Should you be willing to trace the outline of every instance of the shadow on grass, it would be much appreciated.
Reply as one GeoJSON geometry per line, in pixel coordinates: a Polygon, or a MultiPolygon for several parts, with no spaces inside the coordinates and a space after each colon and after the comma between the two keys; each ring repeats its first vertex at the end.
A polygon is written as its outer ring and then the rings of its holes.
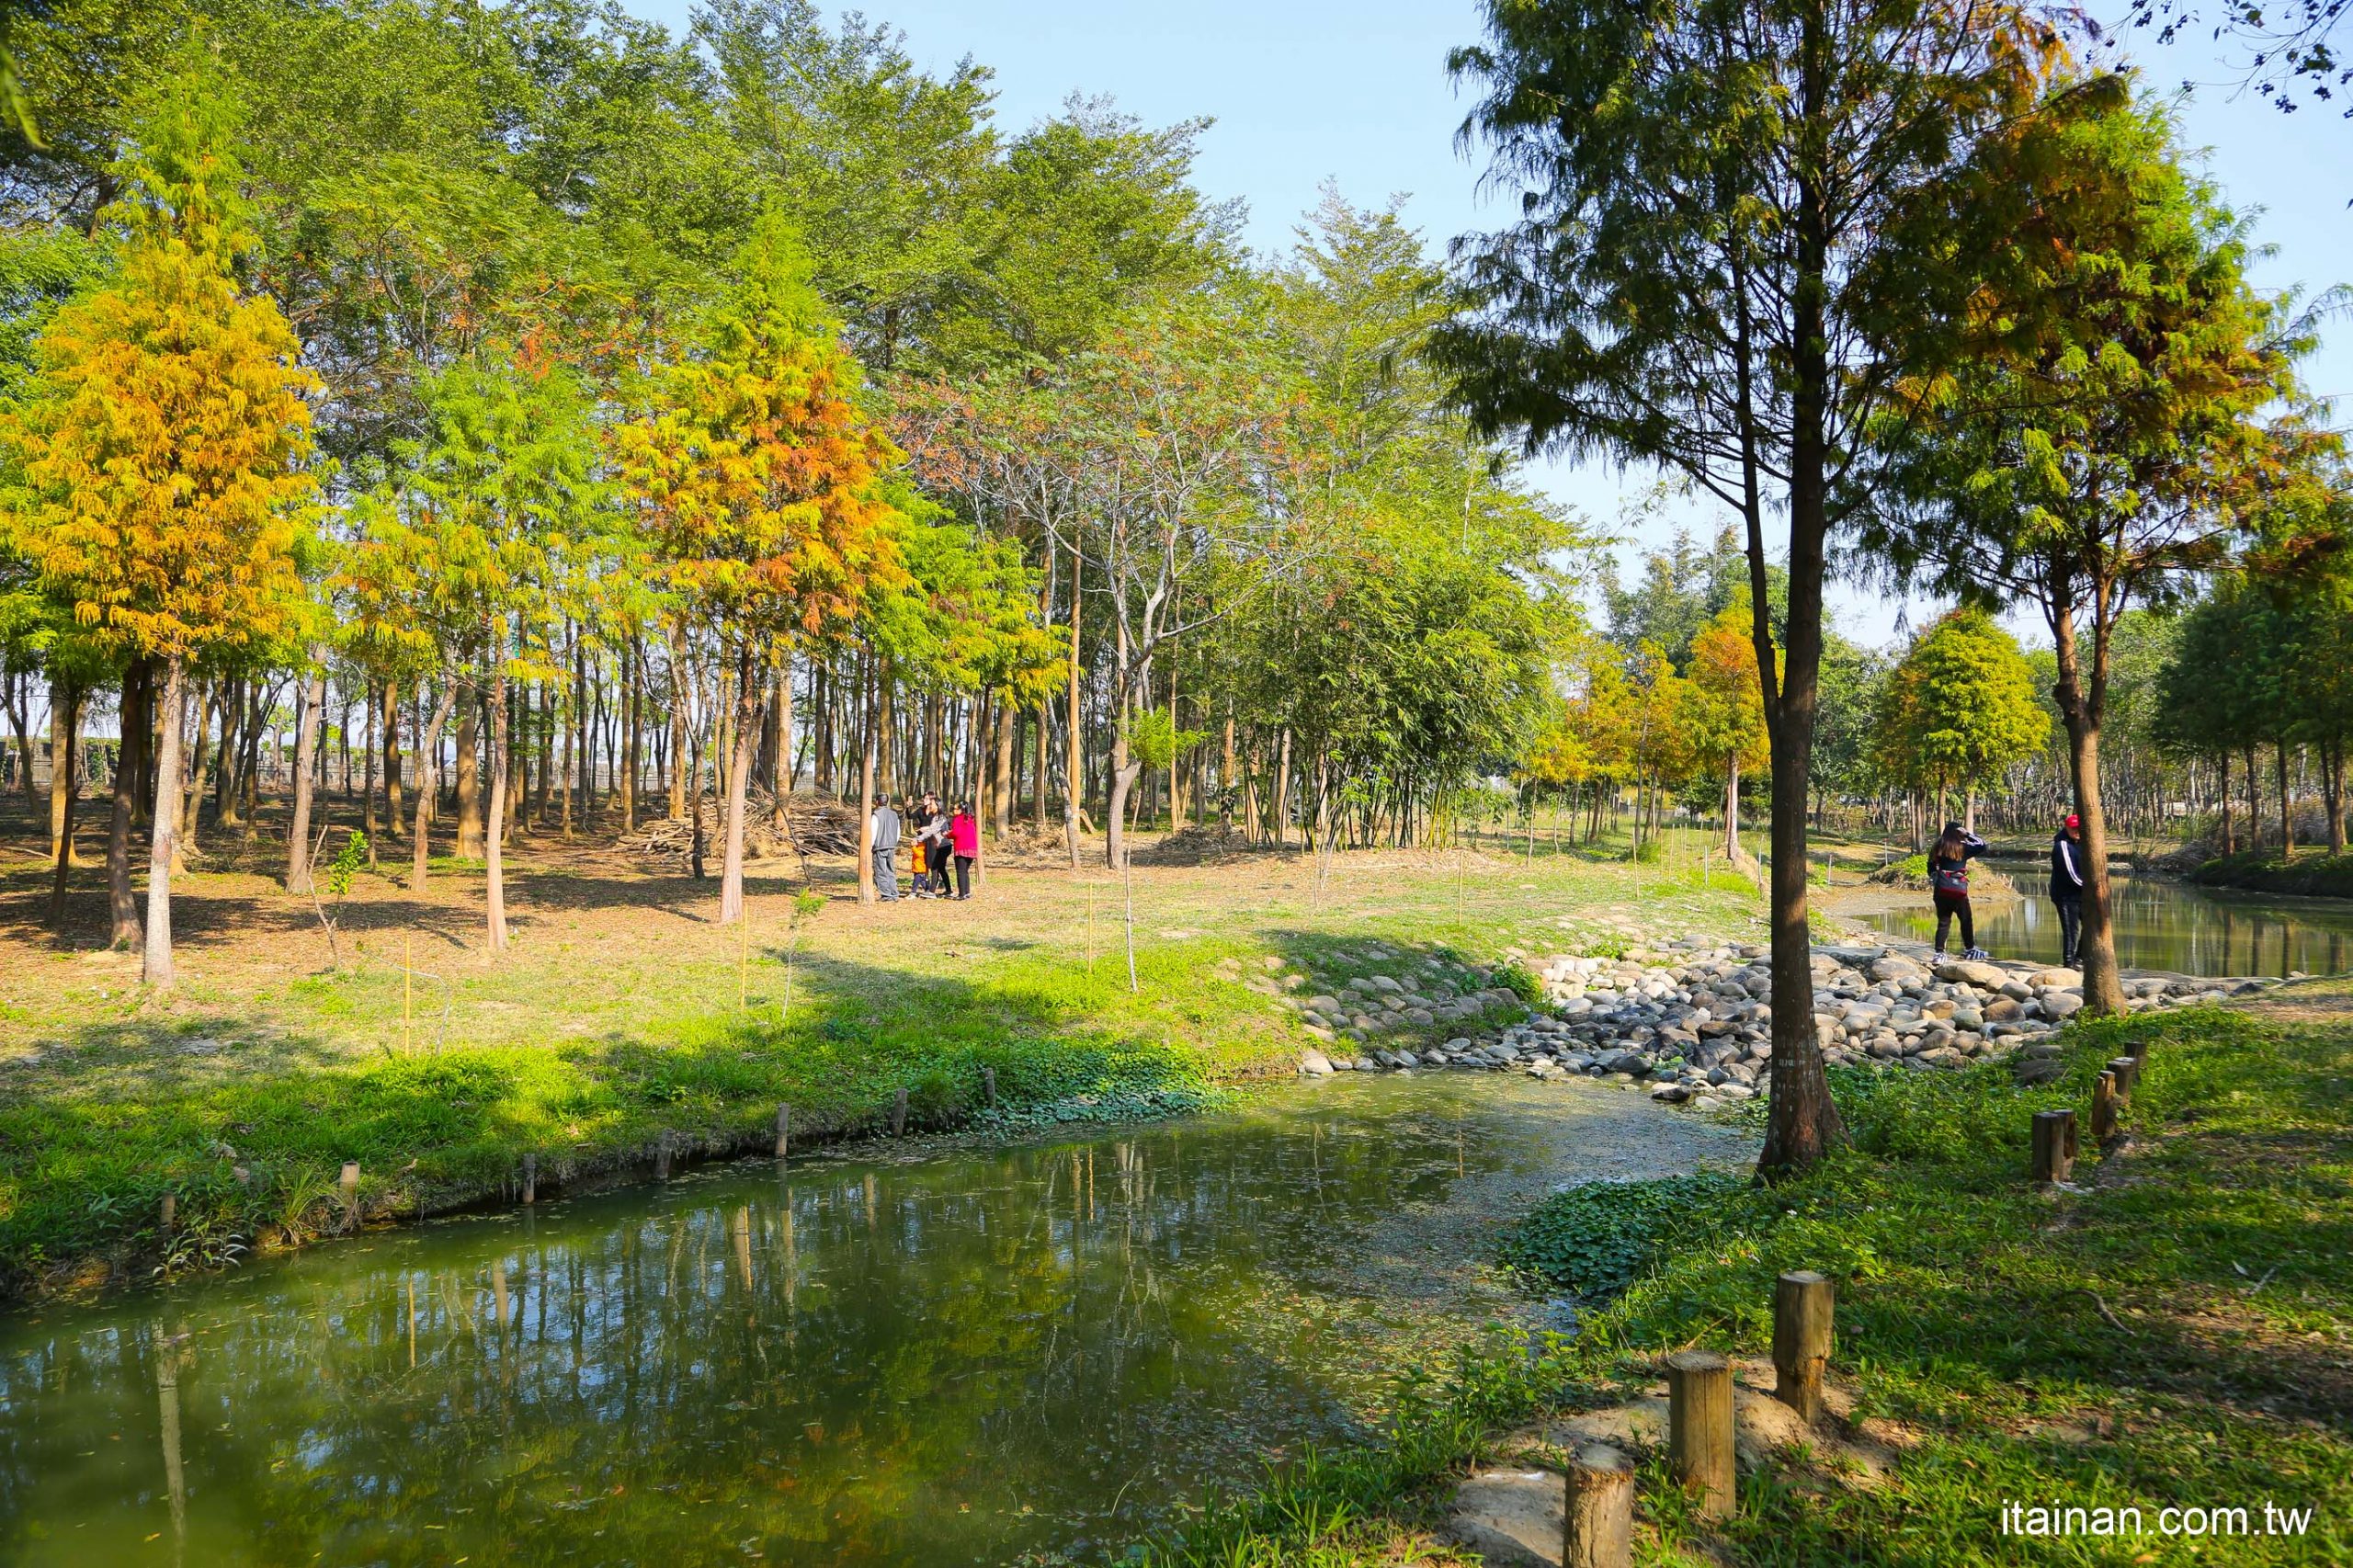
{"type": "MultiPolygon", "coordinates": [[[[152,1244],[162,1197],[175,1195],[182,1225],[262,1226],[318,1171],[358,1160],[366,1201],[381,1210],[438,1209],[496,1194],[513,1177],[523,1152],[537,1153],[545,1182],[638,1164],[665,1132],[688,1153],[730,1153],[770,1139],[779,1106],[791,1105],[797,1136],[837,1137],[881,1129],[904,1088],[912,1130],[949,1128],[987,1112],[993,1075],[998,1117],[1102,1121],[1186,1108],[1209,1097],[1212,1074],[1202,1051],[1125,1017],[1108,967],[1096,978],[1037,961],[982,983],[948,974],[923,976],[804,954],[789,1017],[772,994],[740,1013],[717,1013],[664,1027],[649,1038],[610,1034],[551,1046],[459,1046],[426,1054],[355,1058],[335,1042],[245,1014],[215,1015],[192,1027],[115,1021],[85,1027],[9,1076],[0,1105],[0,1277],[19,1289],[54,1265],[109,1249],[152,1244]]],[[[781,990],[774,967],[763,966],[763,990],[781,990]]]]}

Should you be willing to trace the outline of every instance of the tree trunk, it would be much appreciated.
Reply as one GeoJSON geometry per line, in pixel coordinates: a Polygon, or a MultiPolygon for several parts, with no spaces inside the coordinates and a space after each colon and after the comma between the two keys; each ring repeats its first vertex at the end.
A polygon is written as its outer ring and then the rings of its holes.
{"type": "Polygon", "coordinates": [[[400,687],[389,678],[382,685],[379,699],[381,706],[380,733],[381,742],[384,787],[384,829],[388,837],[396,839],[402,830],[403,806],[402,758],[399,727],[400,687]]]}
{"type": "Polygon", "coordinates": [[[877,886],[873,861],[875,846],[873,823],[875,809],[875,726],[872,721],[872,676],[870,673],[861,677],[860,695],[866,710],[860,737],[858,844],[858,902],[869,906],[877,902],[877,886]]]}
{"type": "Polygon", "coordinates": [[[1292,737],[1290,729],[1287,727],[1281,731],[1276,774],[1270,802],[1270,832],[1273,845],[1279,848],[1287,847],[1289,824],[1290,816],[1290,793],[1292,737]]]}
{"type": "Polygon", "coordinates": [[[800,782],[800,756],[793,751],[793,644],[783,645],[783,661],[777,670],[777,690],[771,699],[777,706],[777,830],[784,831],[783,803],[800,782]]]}
{"type": "MultiPolygon", "coordinates": [[[[208,717],[219,705],[218,701],[208,702],[199,689],[194,705],[195,729],[189,756],[191,776],[182,795],[181,815],[173,848],[184,866],[187,855],[197,847],[197,834],[202,800],[207,785],[207,770],[209,755],[208,717]]],[[[162,791],[159,762],[157,790],[162,791]]],[[[158,747],[160,757],[160,727],[158,747]]]]}
{"type": "Polygon", "coordinates": [[[532,807],[531,819],[534,833],[546,827],[551,801],[556,786],[556,756],[555,732],[562,705],[559,682],[545,681],[524,684],[525,708],[533,716],[532,736],[538,755],[536,775],[531,786],[532,807]]]}
{"type": "Polygon", "coordinates": [[[1080,649],[1083,574],[1083,559],[1074,543],[1071,551],[1071,593],[1070,614],[1071,654],[1067,698],[1065,828],[1070,869],[1074,872],[1081,869],[1079,829],[1085,767],[1082,732],[1080,649]]]}
{"type": "Polygon", "coordinates": [[[40,816],[40,797],[33,779],[34,756],[28,732],[30,676],[24,674],[11,674],[8,677],[6,704],[17,750],[20,787],[25,796],[28,824],[37,824],[40,816]]]}
{"type": "Polygon", "coordinates": [[[294,796],[285,884],[290,892],[307,893],[312,888],[310,828],[314,790],[312,763],[319,740],[325,692],[324,649],[313,649],[314,665],[303,689],[302,710],[300,717],[293,778],[294,796]]]}
{"type": "Polygon", "coordinates": [[[683,631],[675,624],[668,629],[669,665],[668,687],[670,709],[670,773],[667,796],[667,820],[675,822],[686,819],[686,782],[683,774],[689,745],[688,704],[686,700],[685,641],[683,631]]]}
{"type": "Polygon", "coordinates": [[[2220,778],[2219,791],[2221,809],[2221,823],[2222,854],[2226,857],[2236,854],[2235,825],[2233,814],[2230,778],[2230,755],[2226,747],[2220,755],[2220,778]]]}
{"type": "Polygon", "coordinates": [[[431,812],[438,792],[437,765],[439,740],[456,702],[460,684],[454,670],[445,672],[442,691],[417,746],[417,774],[412,849],[411,891],[422,890],[426,883],[429,861],[431,812]]]}
{"type": "Polygon", "coordinates": [[[2294,846],[2292,816],[2288,763],[2288,746],[2284,741],[2275,744],[2275,777],[2279,799],[2283,863],[2292,858],[2294,846]]]}
{"type": "Polygon", "coordinates": [[[1728,861],[1737,867],[1742,852],[1739,838],[1738,809],[1739,796],[1739,760],[1736,753],[1729,757],[1727,787],[1725,796],[1725,852],[1728,861]]]}
{"type": "Polygon", "coordinates": [[[2332,857],[2342,856],[2346,850],[2346,835],[2343,810],[2343,743],[2338,740],[2327,743],[2323,749],[2323,763],[2325,806],[2327,817],[2328,854],[2332,857]]]}
{"type": "Polygon", "coordinates": [[[52,775],[51,790],[52,861],[55,868],[48,915],[51,927],[63,933],[68,880],[73,864],[74,820],[78,800],[82,694],[78,690],[51,685],[52,775]]]}
{"type": "Polygon", "coordinates": [[[623,834],[633,834],[637,824],[639,778],[642,762],[642,650],[638,638],[632,637],[623,652],[623,676],[626,687],[627,724],[624,741],[624,767],[620,787],[623,834]]]}
{"type": "Polygon", "coordinates": [[[2085,1012],[2093,1017],[2122,1013],[2123,1004],[2110,912],[2105,820],[2098,766],[2103,702],[2104,632],[2096,627],[2092,689],[2086,689],[2071,602],[2053,617],[2059,676],[2055,698],[2068,733],[2070,763],[2080,825],[2086,886],[2080,940],[2085,1012]]]}
{"type": "Polygon", "coordinates": [[[365,777],[362,788],[362,832],[367,843],[369,865],[371,871],[376,869],[380,835],[377,782],[378,753],[376,744],[378,701],[376,688],[371,684],[367,689],[363,704],[366,717],[363,754],[365,760],[365,777]]]}
{"type": "Polygon", "coordinates": [[[491,640],[491,678],[487,704],[491,719],[489,797],[484,829],[486,945],[492,953],[503,952],[509,944],[503,873],[503,847],[506,831],[510,762],[510,727],[507,702],[506,647],[504,617],[496,619],[491,640]]]}
{"type": "Polygon", "coordinates": [[[112,785],[107,861],[111,949],[125,952],[141,947],[143,936],[131,871],[131,841],[138,790],[146,771],[143,755],[148,734],[152,733],[153,665],[144,658],[132,658],[125,671],[120,709],[120,742],[112,785]]]}
{"type": "Polygon", "coordinates": [[[1018,787],[1015,744],[1016,713],[1009,700],[999,700],[995,705],[995,793],[994,801],[994,836],[1000,842],[1009,839],[1018,787]]]}
{"type": "Polygon", "coordinates": [[[480,777],[480,694],[470,686],[458,714],[455,768],[457,819],[457,856],[461,859],[479,860],[484,853],[480,777]]]}
{"type": "MultiPolygon", "coordinates": [[[[1768,703],[1772,797],[1771,930],[1772,1021],[1771,1101],[1758,1172],[1768,1179],[1810,1170],[1844,1135],[1843,1122],[1831,1097],[1813,1020],[1809,914],[1807,809],[1822,643],[1822,592],[1827,514],[1825,428],[1830,375],[1824,333],[1828,235],[1813,169],[1799,170],[1791,452],[1789,483],[1788,599],[1783,670],[1768,703]]],[[[1800,112],[1812,121],[1824,113],[1822,21],[1809,9],[1802,26],[1800,112]]],[[[1759,607],[1768,604],[1760,519],[1753,507],[1748,517],[1752,597],[1759,607]]],[[[1769,616],[1755,615],[1760,671],[1772,672],[1769,616]]]]}
{"type": "Polygon", "coordinates": [[[82,697],[78,689],[52,681],[50,690],[51,740],[50,824],[50,855],[52,865],[63,866],[70,859],[73,807],[77,783],[78,731],[82,697]]]}
{"type": "Polygon", "coordinates": [[[185,662],[176,654],[167,663],[164,697],[164,722],[158,751],[157,794],[151,812],[151,858],[142,972],[143,983],[155,989],[168,989],[174,983],[171,919],[171,877],[178,812],[175,809],[180,790],[181,718],[185,687],[185,662]]]}
{"type": "Polygon", "coordinates": [[[764,685],[749,638],[739,653],[732,755],[729,764],[719,925],[733,924],[744,916],[744,862],[749,784],[764,743],[774,745],[765,723],[764,685]]]}

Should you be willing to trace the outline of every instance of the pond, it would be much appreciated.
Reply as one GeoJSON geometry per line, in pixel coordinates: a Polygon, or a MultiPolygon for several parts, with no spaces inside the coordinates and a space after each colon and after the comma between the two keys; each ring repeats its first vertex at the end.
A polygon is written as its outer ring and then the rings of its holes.
{"type": "Polygon", "coordinates": [[[1438,1360],[1488,1322],[1537,1309],[1483,1268],[1499,1219],[1563,1179],[1650,1176],[1749,1155],[1748,1141],[1600,1085],[1412,1074],[1271,1089],[1226,1112],[1015,1146],[847,1153],[704,1168],[668,1184],[369,1235],[83,1308],[47,1306],[0,1324],[0,1559],[14,1564],[996,1562],[1059,1551],[1083,1560],[1142,1531],[1212,1483],[1248,1483],[1267,1458],[1358,1431],[1400,1366],[1438,1360]]]}
{"type": "MultiPolygon", "coordinates": [[[[2112,901],[2119,960],[2126,968],[2162,970],[2200,976],[2286,975],[2293,970],[2313,974],[2342,972],[2353,967],[2353,902],[2211,890],[2167,878],[2111,873],[2112,901]]],[[[2043,894],[2048,874],[2026,866],[2001,865],[2029,897],[1975,903],[1976,941],[1997,958],[2058,960],[2060,937],[2055,908],[2043,894]]],[[[1916,905],[1860,917],[1865,925],[1892,935],[1933,940],[1935,922],[1924,892],[1916,905]]]]}

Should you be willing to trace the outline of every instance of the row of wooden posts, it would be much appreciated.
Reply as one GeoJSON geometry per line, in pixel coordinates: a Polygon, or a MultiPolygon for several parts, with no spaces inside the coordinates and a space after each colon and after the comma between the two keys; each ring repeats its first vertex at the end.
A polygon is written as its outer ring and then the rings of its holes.
{"type": "MultiPolygon", "coordinates": [[[[1671,1474],[1693,1497],[1699,1515],[1710,1519],[1726,1518],[1736,1509],[1735,1424],[1731,1363],[1720,1353],[1694,1349],[1666,1358],[1669,1410],[1667,1451],[1671,1474]]],[[[1616,1447],[1594,1442],[1576,1449],[1567,1467],[1563,1568],[1628,1568],[1631,1561],[1634,1472],[1631,1459],[1616,1447]]],[[[1824,1379],[1833,1343],[1835,1292],[1831,1279],[1813,1270],[1782,1273],[1776,1281],[1772,1358],[1776,1372],[1775,1396],[1812,1426],[1824,1413],[1824,1379]]]]}
{"type": "MultiPolygon", "coordinates": [[[[352,1160],[342,1165],[337,1188],[345,1232],[357,1231],[361,1218],[358,1192],[361,1164],[352,1160]]],[[[669,1180],[676,1146],[676,1135],[666,1129],[659,1133],[654,1148],[654,1170],[656,1179],[669,1180]]],[[[526,1152],[521,1158],[520,1202],[528,1206],[536,1204],[539,1157],[536,1152],[526,1152]]],[[[904,1085],[895,1091],[889,1117],[890,1132],[892,1137],[904,1136],[909,1106],[909,1092],[904,1085]]],[[[779,1108],[775,1123],[774,1156],[780,1161],[789,1155],[791,1110],[787,1105],[779,1108]]],[[[176,1194],[166,1192],[161,1199],[161,1231],[167,1238],[175,1233],[176,1220],[176,1194]]],[[[999,1102],[994,1067],[983,1067],[982,1075],[986,1103],[993,1108],[999,1102]]]]}
{"type": "MultiPolygon", "coordinates": [[[[1699,1515],[1714,1520],[1729,1517],[1736,1507],[1733,1401],[1730,1362],[1715,1351],[1686,1350],[1666,1358],[1669,1401],[1668,1458],[1671,1473],[1693,1496],[1699,1515]]],[[[1593,1443],[1578,1448],[1567,1466],[1563,1568],[1630,1568],[1635,1475],[1629,1457],[1610,1445],[1593,1443]]],[[[1823,1410],[1823,1377],[1833,1342],[1834,1294],[1830,1279],[1811,1270],[1782,1273],[1775,1283],[1773,1357],[1777,1397],[1810,1426],[1819,1423],[1823,1410]]],[[[2077,1149],[2075,1113],[2072,1108],[2036,1112],[2032,1125],[2031,1175],[2039,1185],[2068,1181],[2077,1149]]],[[[2105,1147],[2114,1140],[2143,1065],[2141,1054],[2111,1059],[2096,1078],[2090,1126],[2095,1144],[2105,1147]]]]}
{"type": "MultiPolygon", "coordinates": [[[[2030,1167],[2034,1181],[2046,1186],[2070,1180],[2078,1148],[2076,1117],[2072,1108],[2036,1112],[2032,1121],[2030,1167]]],[[[2089,1127],[2095,1145],[2106,1149],[2118,1136],[2121,1114],[2128,1107],[2143,1062],[2141,1055],[2128,1054],[2109,1060],[2096,1079],[2089,1127]]]]}

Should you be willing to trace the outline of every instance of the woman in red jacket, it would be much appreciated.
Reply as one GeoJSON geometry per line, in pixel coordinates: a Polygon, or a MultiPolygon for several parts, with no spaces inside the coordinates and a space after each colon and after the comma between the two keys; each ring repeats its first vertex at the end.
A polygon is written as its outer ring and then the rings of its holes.
{"type": "Polygon", "coordinates": [[[968,900],[971,895],[971,873],[980,851],[978,824],[969,803],[958,803],[949,824],[949,835],[953,856],[957,891],[954,896],[959,900],[968,900]]]}

